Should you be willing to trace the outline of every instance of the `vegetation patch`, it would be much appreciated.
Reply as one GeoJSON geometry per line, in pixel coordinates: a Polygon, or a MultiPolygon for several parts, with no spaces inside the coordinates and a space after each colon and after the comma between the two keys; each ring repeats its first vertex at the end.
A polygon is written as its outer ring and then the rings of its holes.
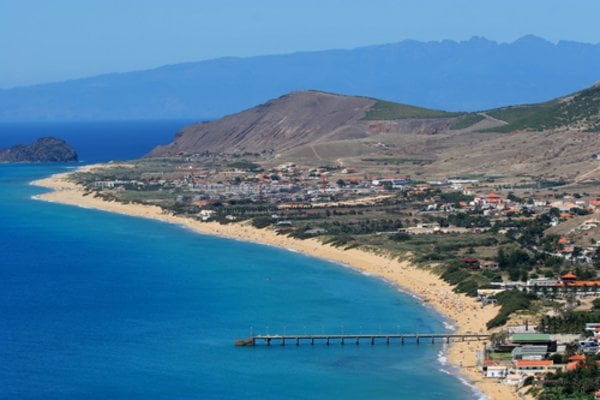
{"type": "Polygon", "coordinates": [[[449,118],[463,115],[460,113],[453,113],[439,110],[435,110],[413,106],[402,104],[385,101],[377,101],[374,105],[368,112],[364,118],[366,120],[392,120],[416,118],[417,119],[442,118],[449,118]]]}
{"type": "Polygon", "coordinates": [[[487,328],[490,329],[505,325],[511,314],[517,311],[530,309],[531,301],[537,298],[533,295],[524,293],[514,288],[513,290],[500,293],[496,295],[496,299],[501,308],[497,316],[495,317],[487,323],[487,328]]]}
{"type": "Polygon", "coordinates": [[[511,132],[517,130],[525,130],[540,131],[568,126],[581,128],[588,131],[596,131],[600,129],[600,88],[594,87],[574,94],[570,99],[559,99],[548,102],[530,105],[506,107],[486,112],[491,116],[508,123],[504,126],[488,129],[489,131],[502,132],[511,132]]]}
{"type": "Polygon", "coordinates": [[[257,171],[261,168],[258,164],[245,160],[239,160],[228,164],[228,167],[233,168],[241,169],[245,169],[251,171],[257,171]]]}
{"type": "Polygon", "coordinates": [[[455,130],[465,129],[470,127],[486,118],[478,113],[470,113],[464,115],[460,117],[451,125],[450,124],[450,129],[455,130]]]}

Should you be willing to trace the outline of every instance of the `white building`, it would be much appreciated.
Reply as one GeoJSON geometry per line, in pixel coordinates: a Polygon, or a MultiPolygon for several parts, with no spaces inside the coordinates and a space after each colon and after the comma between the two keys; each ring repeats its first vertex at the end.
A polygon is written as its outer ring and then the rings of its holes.
{"type": "Polygon", "coordinates": [[[506,377],[508,372],[508,368],[505,366],[488,366],[486,372],[486,378],[504,378],[506,377]]]}

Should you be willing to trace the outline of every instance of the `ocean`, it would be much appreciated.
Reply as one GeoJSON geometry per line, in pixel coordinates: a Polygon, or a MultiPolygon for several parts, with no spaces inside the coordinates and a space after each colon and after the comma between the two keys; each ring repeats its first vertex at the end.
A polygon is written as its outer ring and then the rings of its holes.
{"type": "MultiPolygon", "coordinates": [[[[389,284],[338,265],[278,248],[196,234],[179,226],[81,208],[37,201],[31,198],[45,190],[28,184],[33,180],[74,168],[77,164],[0,164],[0,399],[462,399],[479,397],[438,361],[442,344],[314,345],[309,344],[248,348],[234,348],[233,340],[255,334],[440,332],[446,329],[441,316],[389,284]]],[[[143,155],[157,144],[167,143],[189,121],[0,124],[0,147],[31,141],[37,136],[56,135],[75,145],[84,163],[129,159],[143,155]]]]}

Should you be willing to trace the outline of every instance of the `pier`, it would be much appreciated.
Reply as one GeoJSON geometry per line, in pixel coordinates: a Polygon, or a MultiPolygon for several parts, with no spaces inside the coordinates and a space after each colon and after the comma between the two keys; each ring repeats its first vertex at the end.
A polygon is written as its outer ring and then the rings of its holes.
{"type": "Polygon", "coordinates": [[[417,334],[338,334],[327,335],[323,334],[317,335],[261,335],[251,336],[245,339],[239,339],[235,341],[235,346],[253,346],[262,345],[266,346],[277,345],[284,346],[287,344],[292,344],[298,346],[302,343],[312,345],[319,343],[327,345],[336,344],[342,345],[349,344],[353,344],[358,345],[362,343],[366,343],[372,345],[379,343],[389,345],[397,343],[402,345],[406,343],[414,343],[419,344],[425,342],[435,344],[436,342],[443,343],[449,343],[459,341],[475,341],[488,340],[491,336],[487,334],[466,333],[462,334],[430,333],[419,333],[417,334]]]}

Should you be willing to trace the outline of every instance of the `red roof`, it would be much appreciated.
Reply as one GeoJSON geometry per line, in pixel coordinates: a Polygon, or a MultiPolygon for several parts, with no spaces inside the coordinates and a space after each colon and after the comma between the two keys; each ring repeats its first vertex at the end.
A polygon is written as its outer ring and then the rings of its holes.
{"type": "Polygon", "coordinates": [[[565,279],[577,279],[576,275],[570,272],[565,274],[560,278],[565,279]]]}
{"type": "Polygon", "coordinates": [[[579,364],[579,362],[578,361],[575,361],[567,363],[566,368],[567,371],[571,371],[576,370],[579,364]]]}
{"type": "Polygon", "coordinates": [[[553,361],[551,360],[516,360],[515,363],[516,367],[530,367],[545,366],[549,366],[553,365],[553,361]]]}
{"type": "Polygon", "coordinates": [[[586,359],[586,355],[584,354],[579,354],[571,356],[568,359],[568,361],[585,361],[586,359]]]}
{"type": "Polygon", "coordinates": [[[567,286],[574,287],[591,287],[600,286],[600,281],[575,281],[577,282],[573,282],[567,283],[567,286]]]}
{"type": "Polygon", "coordinates": [[[559,239],[558,243],[561,244],[568,244],[570,242],[568,237],[564,236],[563,236],[559,239]]]}
{"type": "Polygon", "coordinates": [[[491,192],[489,193],[488,193],[487,197],[490,198],[501,198],[501,196],[495,193],[491,192]]]}

